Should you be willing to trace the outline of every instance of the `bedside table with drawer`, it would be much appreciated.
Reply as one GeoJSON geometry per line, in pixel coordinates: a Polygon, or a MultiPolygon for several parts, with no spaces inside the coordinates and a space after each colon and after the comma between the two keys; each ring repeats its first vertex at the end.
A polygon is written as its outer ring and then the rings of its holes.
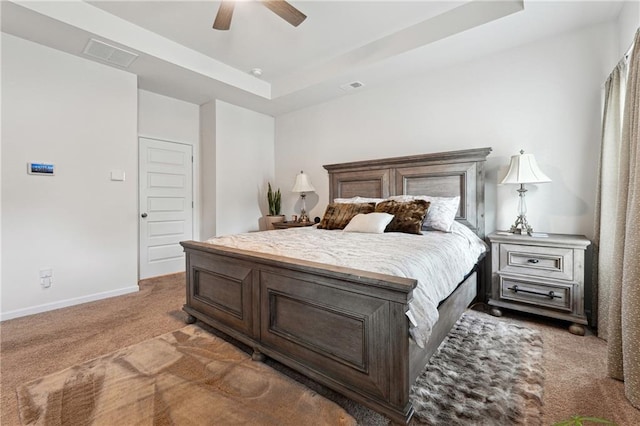
{"type": "Polygon", "coordinates": [[[546,237],[534,237],[503,232],[494,232],[488,236],[491,246],[492,269],[491,286],[491,295],[487,303],[495,308],[491,310],[494,315],[501,315],[500,308],[506,308],[564,320],[573,322],[568,330],[574,334],[584,335],[584,327],[587,323],[584,307],[584,285],[585,251],[591,242],[583,236],[573,235],[550,234],[546,237]]]}

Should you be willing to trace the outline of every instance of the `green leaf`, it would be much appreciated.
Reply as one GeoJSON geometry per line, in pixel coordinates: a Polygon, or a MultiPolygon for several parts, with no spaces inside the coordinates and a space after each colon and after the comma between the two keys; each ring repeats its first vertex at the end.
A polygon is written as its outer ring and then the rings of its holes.
{"type": "Polygon", "coordinates": [[[582,426],[585,424],[582,422],[589,422],[599,424],[616,425],[615,423],[605,419],[597,417],[587,416],[572,416],[571,419],[554,423],[553,426],[582,426]]]}
{"type": "Polygon", "coordinates": [[[579,418],[583,421],[587,421],[602,424],[614,425],[615,423],[611,421],[601,418],[597,417],[593,417],[583,416],[579,418]]]}
{"type": "Polygon", "coordinates": [[[274,193],[271,186],[268,181],[268,187],[267,196],[269,208],[269,215],[279,215],[281,207],[281,194],[279,189],[274,193]]]}

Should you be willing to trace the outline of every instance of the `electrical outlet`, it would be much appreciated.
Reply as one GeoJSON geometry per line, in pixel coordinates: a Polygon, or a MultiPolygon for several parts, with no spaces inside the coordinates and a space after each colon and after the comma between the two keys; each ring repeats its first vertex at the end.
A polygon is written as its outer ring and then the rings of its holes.
{"type": "Polygon", "coordinates": [[[40,270],[40,283],[43,288],[48,288],[51,286],[52,282],[52,269],[42,269],[44,270],[40,270]]]}

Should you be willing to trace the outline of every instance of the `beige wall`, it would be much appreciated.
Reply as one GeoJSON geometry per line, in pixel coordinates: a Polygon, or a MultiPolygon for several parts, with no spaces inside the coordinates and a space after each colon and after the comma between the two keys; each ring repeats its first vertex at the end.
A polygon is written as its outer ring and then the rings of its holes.
{"type": "Polygon", "coordinates": [[[216,235],[216,136],[216,101],[214,100],[200,106],[200,166],[201,204],[200,208],[201,220],[199,239],[204,240],[216,235]]]}
{"type": "Polygon", "coordinates": [[[640,28],[640,1],[635,0],[624,2],[623,7],[620,12],[615,24],[617,31],[618,44],[616,52],[616,56],[619,57],[627,52],[634,39],[636,31],[640,28]]]}
{"type": "MultiPolygon", "coordinates": [[[[516,219],[517,195],[515,186],[497,184],[506,174],[510,157],[522,149],[535,155],[541,168],[554,182],[531,186],[527,194],[528,218],[535,230],[541,232],[592,234],[594,197],[600,133],[600,102],[601,85],[609,71],[607,61],[615,44],[614,24],[603,24],[546,39],[454,66],[432,71],[420,76],[383,87],[360,92],[281,116],[276,118],[276,174],[278,184],[284,188],[292,186],[297,172],[302,169],[309,174],[317,192],[315,200],[309,198],[312,216],[321,216],[328,201],[328,178],[323,164],[481,147],[493,147],[487,163],[486,212],[486,231],[507,228],[516,219]]],[[[284,213],[292,214],[297,198],[294,194],[283,192],[284,213]]]]}
{"type": "Polygon", "coordinates": [[[266,212],[266,181],[274,181],[274,121],[273,117],[221,101],[215,100],[200,106],[201,163],[202,209],[202,223],[200,239],[205,240],[214,236],[248,232],[258,230],[261,218],[266,212]]]}
{"type": "Polygon", "coordinates": [[[1,318],[6,319],[137,290],[137,80],[135,75],[89,61],[8,35],[2,35],[2,249],[1,318]],[[51,177],[27,175],[28,161],[46,161],[55,163],[56,175],[51,177]],[[53,285],[45,290],[40,284],[39,270],[53,268],[53,285]],[[122,170],[127,174],[124,182],[110,180],[110,170],[122,170]]]}
{"type": "Polygon", "coordinates": [[[221,101],[216,101],[215,143],[216,147],[216,213],[216,235],[224,235],[258,230],[261,217],[267,213],[266,204],[266,189],[267,181],[273,181],[274,171],[274,121],[273,117],[221,101]]]}

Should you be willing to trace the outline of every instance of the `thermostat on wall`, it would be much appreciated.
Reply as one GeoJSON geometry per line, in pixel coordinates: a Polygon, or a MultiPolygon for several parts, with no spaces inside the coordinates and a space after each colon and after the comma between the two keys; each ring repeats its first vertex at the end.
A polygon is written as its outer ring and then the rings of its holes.
{"type": "Polygon", "coordinates": [[[38,175],[45,175],[54,176],[54,164],[50,163],[44,163],[40,162],[36,163],[28,163],[28,173],[38,175]]]}

